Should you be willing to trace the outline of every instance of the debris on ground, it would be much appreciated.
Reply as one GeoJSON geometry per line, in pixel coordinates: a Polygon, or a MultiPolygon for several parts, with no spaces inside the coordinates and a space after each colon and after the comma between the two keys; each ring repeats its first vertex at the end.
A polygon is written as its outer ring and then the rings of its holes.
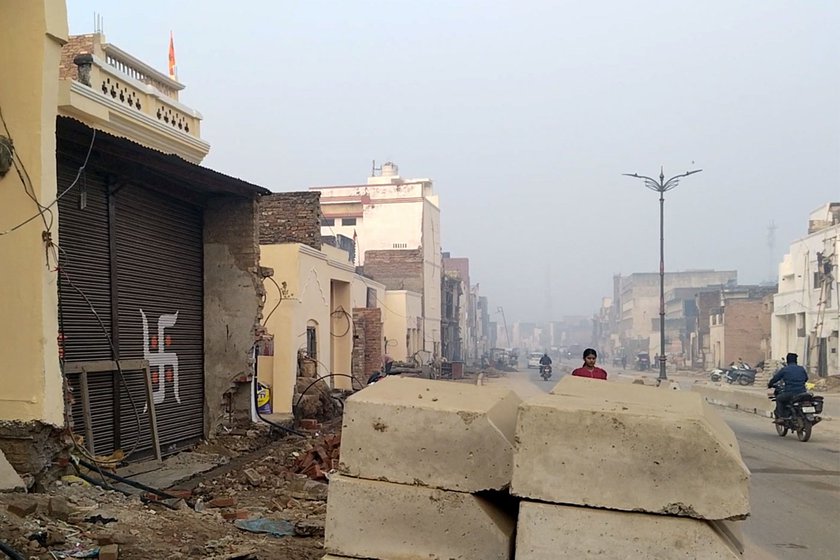
{"type": "Polygon", "coordinates": [[[840,375],[831,375],[824,377],[819,377],[814,379],[814,386],[813,390],[820,392],[831,393],[835,393],[840,392],[840,375]]]}
{"type": "MultiPolygon", "coordinates": [[[[19,551],[29,560],[54,560],[58,558],[105,558],[123,560],[146,560],[150,558],[226,560],[319,560],[324,556],[323,541],[329,473],[338,465],[340,450],[340,419],[319,423],[319,431],[305,437],[291,436],[273,441],[264,428],[231,432],[196,447],[195,452],[220,454],[228,459],[209,471],[160,490],[175,497],[175,510],[165,506],[162,498],[140,490],[131,495],[91,484],[70,471],[47,487],[47,492],[26,494],[0,494],[0,532],[5,543],[19,551]]],[[[104,480],[98,472],[82,470],[82,474],[96,482],[104,480]]]]}
{"type": "Polygon", "coordinates": [[[314,480],[328,480],[330,472],[337,469],[340,457],[340,450],[341,438],[340,434],[331,434],[323,438],[317,443],[309,449],[301,456],[297,458],[293,466],[293,472],[303,474],[314,480]]]}

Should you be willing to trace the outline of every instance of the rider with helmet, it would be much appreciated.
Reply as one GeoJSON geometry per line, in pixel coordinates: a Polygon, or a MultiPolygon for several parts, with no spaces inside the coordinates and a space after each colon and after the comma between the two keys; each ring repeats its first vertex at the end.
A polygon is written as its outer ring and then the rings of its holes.
{"type": "Polygon", "coordinates": [[[775,384],[781,381],[784,385],[776,396],[775,423],[779,424],[783,423],[786,412],[786,407],[791,404],[795,396],[806,392],[806,382],[808,378],[806,370],[801,366],[797,364],[798,355],[794,353],[788,353],[786,357],[786,365],[777,372],[768,382],[768,388],[773,388],[775,384]]]}

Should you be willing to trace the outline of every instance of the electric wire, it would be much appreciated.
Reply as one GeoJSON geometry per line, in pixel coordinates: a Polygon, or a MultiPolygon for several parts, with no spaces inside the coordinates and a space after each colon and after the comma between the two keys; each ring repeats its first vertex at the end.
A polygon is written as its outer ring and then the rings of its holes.
{"type": "Polygon", "coordinates": [[[285,298],[283,297],[284,293],[281,287],[272,276],[268,276],[268,279],[278,288],[279,298],[276,304],[265,318],[263,322],[263,326],[266,326],[269,319],[273,314],[285,298]]]}
{"type": "MultiPolygon", "coordinates": [[[[16,150],[12,151],[12,161],[18,175],[24,187],[24,191],[28,197],[34,201],[39,210],[38,213],[9,229],[4,231],[0,232],[0,236],[9,234],[19,229],[30,222],[40,217],[43,220],[47,233],[50,233],[54,223],[54,217],[51,208],[76,185],[85,170],[95,142],[96,136],[96,130],[93,128],[91,140],[82,166],[78,170],[76,176],[70,185],[63,191],[49,204],[45,206],[40,203],[35,193],[31,178],[24,164],[16,150]],[[45,213],[50,216],[49,222],[46,220],[45,213]]],[[[13,139],[0,107],[0,119],[9,138],[13,139]]]]}
{"type": "Polygon", "coordinates": [[[26,557],[21,553],[10,545],[0,540],[0,552],[3,552],[6,556],[12,560],[26,560],[26,557]]]}
{"type": "Polygon", "coordinates": [[[346,336],[352,328],[352,316],[341,306],[337,307],[331,314],[331,318],[333,316],[343,315],[347,321],[347,327],[343,334],[337,335],[330,330],[330,334],[334,337],[339,338],[346,336]]]}

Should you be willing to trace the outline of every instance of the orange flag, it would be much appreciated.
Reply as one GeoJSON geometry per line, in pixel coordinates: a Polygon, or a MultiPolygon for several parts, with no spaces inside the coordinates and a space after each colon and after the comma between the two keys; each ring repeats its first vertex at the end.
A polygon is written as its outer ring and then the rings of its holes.
{"type": "Polygon", "coordinates": [[[178,79],[177,78],[177,70],[175,54],[173,33],[170,31],[169,56],[169,77],[174,80],[178,79]]]}

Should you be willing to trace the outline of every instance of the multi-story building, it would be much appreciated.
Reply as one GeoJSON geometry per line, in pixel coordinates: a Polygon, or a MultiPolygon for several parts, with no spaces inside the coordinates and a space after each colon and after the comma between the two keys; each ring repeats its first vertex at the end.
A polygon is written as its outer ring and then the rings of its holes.
{"type": "Polygon", "coordinates": [[[355,240],[357,264],[365,267],[365,273],[393,290],[410,289],[422,295],[422,348],[431,355],[440,356],[441,330],[441,277],[442,273],[439,199],[431,179],[404,179],[399,175],[397,165],[389,162],[382,165],[381,174],[369,177],[365,184],[310,187],[321,193],[322,236],[344,236],[355,240]],[[403,275],[398,270],[399,266],[410,269],[418,284],[413,288],[397,285],[403,275]],[[375,263],[368,262],[371,254],[386,257],[388,270],[384,269],[382,257],[375,263]]]}
{"type": "MultiPolygon", "coordinates": [[[[621,345],[629,356],[639,351],[659,353],[660,273],[634,273],[628,276],[619,277],[619,298],[616,311],[619,317],[617,326],[621,345]]],[[[733,285],[737,283],[737,271],[698,270],[666,273],[664,280],[664,289],[666,293],[677,288],[702,288],[712,286],[733,285]]]]}
{"type": "Polygon", "coordinates": [[[772,351],[774,358],[783,356],[788,352],[794,352],[800,355],[800,362],[814,374],[823,375],[840,373],[838,338],[840,327],[840,291],[838,268],[840,248],[840,202],[826,204],[811,213],[807,235],[793,242],[779,267],[779,280],[778,293],[774,299],[774,313],[772,323],[772,351]]]}

